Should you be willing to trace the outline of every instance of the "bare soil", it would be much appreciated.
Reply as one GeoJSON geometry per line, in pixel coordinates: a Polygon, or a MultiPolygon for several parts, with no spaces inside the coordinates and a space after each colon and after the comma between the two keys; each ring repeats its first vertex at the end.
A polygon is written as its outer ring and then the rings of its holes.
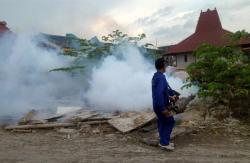
{"type": "Polygon", "coordinates": [[[137,131],[124,135],[115,131],[106,133],[86,134],[81,134],[77,133],[71,134],[64,134],[49,130],[41,130],[30,133],[16,133],[10,132],[0,129],[0,163],[81,163],[102,162],[113,163],[131,162],[148,163],[169,162],[173,163],[182,162],[211,162],[215,163],[220,162],[226,163],[231,162],[250,162],[250,128],[248,127],[243,129],[245,134],[242,135],[240,130],[236,130],[205,128],[187,135],[177,137],[173,140],[176,146],[175,151],[169,152],[153,146],[149,146],[141,142],[140,138],[149,136],[148,135],[137,131]]]}

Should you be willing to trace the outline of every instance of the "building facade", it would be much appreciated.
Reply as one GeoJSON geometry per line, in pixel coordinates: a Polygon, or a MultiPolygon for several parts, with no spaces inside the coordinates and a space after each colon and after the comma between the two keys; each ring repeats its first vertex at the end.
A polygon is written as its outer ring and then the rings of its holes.
{"type": "MultiPolygon", "coordinates": [[[[229,31],[224,29],[223,29],[218,13],[216,9],[212,10],[208,10],[204,12],[202,11],[201,11],[196,28],[194,33],[182,41],[177,44],[169,46],[164,51],[162,54],[166,61],[170,66],[174,66],[178,69],[184,69],[191,63],[195,62],[196,60],[195,56],[193,54],[194,51],[201,45],[205,43],[208,44],[216,46],[226,46],[230,45],[231,42],[229,38],[229,35],[233,33],[229,31]]],[[[239,43],[243,50],[247,50],[247,48],[249,52],[250,42],[250,40],[244,40],[239,43]]]]}

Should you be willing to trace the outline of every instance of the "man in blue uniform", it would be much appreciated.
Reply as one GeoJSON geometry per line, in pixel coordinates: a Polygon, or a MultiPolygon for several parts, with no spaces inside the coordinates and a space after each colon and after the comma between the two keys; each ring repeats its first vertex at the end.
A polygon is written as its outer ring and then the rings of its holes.
{"type": "Polygon", "coordinates": [[[170,143],[170,136],[175,122],[170,110],[169,105],[170,105],[169,100],[169,98],[174,98],[174,94],[166,79],[164,74],[166,67],[165,62],[163,58],[155,60],[155,67],[157,71],[154,75],[152,79],[152,89],[153,107],[154,111],[157,116],[158,132],[159,132],[160,140],[159,146],[162,148],[169,150],[174,150],[174,146],[173,143],[170,143]]]}

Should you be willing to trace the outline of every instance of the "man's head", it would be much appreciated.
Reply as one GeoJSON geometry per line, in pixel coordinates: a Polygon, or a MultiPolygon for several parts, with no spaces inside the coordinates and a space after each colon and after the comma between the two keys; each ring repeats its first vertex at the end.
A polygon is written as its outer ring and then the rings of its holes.
{"type": "Polygon", "coordinates": [[[158,70],[156,71],[160,71],[164,73],[166,71],[166,67],[165,62],[163,58],[160,58],[156,60],[155,63],[155,68],[158,70]]]}

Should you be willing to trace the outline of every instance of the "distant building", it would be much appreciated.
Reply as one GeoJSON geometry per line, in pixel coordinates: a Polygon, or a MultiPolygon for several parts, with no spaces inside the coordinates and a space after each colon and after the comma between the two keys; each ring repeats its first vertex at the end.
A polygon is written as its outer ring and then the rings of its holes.
{"type": "Polygon", "coordinates": [[[2,33],[10,32],[9,28],[7,27],[7,23],[4,21],[0,21],[0,35],[4,34],[2,33]]]}
{"type": "MultiPolygon", "coordinates": [[[[230,41],[228,35],[232,33],[231,32],[224,29],[223,29],[218,13],[216,9],[212,10],[208,10],[204,12],[202,10],[196,27],[195,33],[194,33],[182,41],[177,44],[169,46],[165,46],[168,48],[165,48],[163,53],[162,53],[169,65],[177,67],[179,69],[184,69],[191,63],[195,62],[196,60],[195,56],[192,53],[201,45],[205,43],[217,46],[226,46],[230,44],[230,41]]],[[[243,40],[245,41],[240,41],[240,46],[244,48],[244,50],[250,51],[249,50],[250,44],[250,40],[243,40]]]]}

